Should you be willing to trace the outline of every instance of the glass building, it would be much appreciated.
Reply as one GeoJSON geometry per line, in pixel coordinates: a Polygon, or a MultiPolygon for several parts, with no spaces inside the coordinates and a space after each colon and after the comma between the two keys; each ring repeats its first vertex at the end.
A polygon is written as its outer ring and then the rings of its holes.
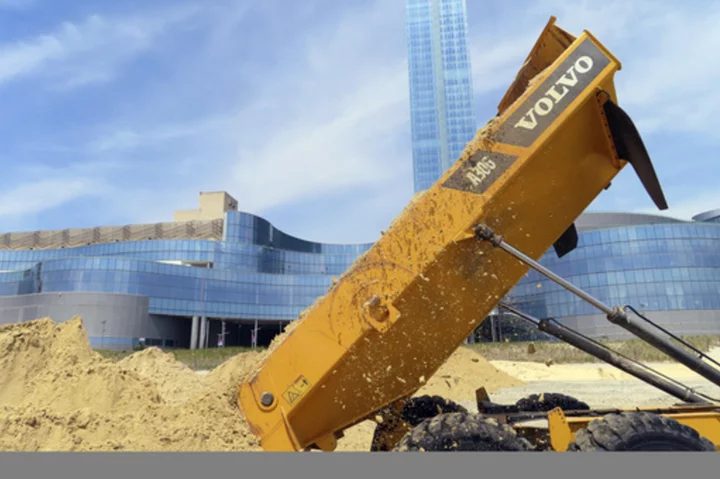
{"type": "Polygon", "coordinates": [[[407,0],[407,35],[414,185],[416,193],[429,188],[457,159],[466,145],[476,134],[476,124],[473,112],[473,94],[470,57],[467,39],[467,23],[466,4],[464,0],[407,0]]]}
{"type": "MultiPolygon", "coordinates": [[[[63,243],[54,248],[36,249],[13,247],[22,238],[37,243],[44,232],[15,234],[15,240],[4,234],[4,246],[0,242],[0,324],[49,316],[56,320],[67,320],[78,312],[84,318],[92,344],[107,347],[125,347],[137,344],[142,337],[147,344],[189,347],[192,335],[199,342],[198,347],[216,345],[220,334],[224,344],[247,344],[255,331],[259,342],[268,342],[280,329],[326,292],[335,276],[341,275],[371,244],[340,245],[309,242],[284,233],[260,217],[226,208],[208,215],[222,217],[221,237],[198,239],[177,237],[168,239],[157,233],[161,225],[135,225],[116,229],[125,232],[126,239],[79,246],[72,238],[92,238],[94,230],[67,230],[63,243]],[[140,239],[144,233],[152,239],[140,239]],[[119,310],[118,301],[125,301],[119,310]]],[[[176,228],[190,223],[197,229],[217,220],[196,220],[167,224],[176,228]]],[[[63,234],[55,234],[61,243],[63,234]]]]}
{"type": "MultiPolygon", "coordinates": [[[[0,234],[0,325],[44,317],[63,322],[76,315],[82,316],[93,347],[127,349],[144,340],[145,344],[178,347],[267,344],[289,322],[328,291],[334,277],[338,277],[373,244],[340,245],[311,242],[283,233],[261,217],[238,211],[236,201],[224,192],[201,194],[201,209],[176,212],[175,222],[107,228],[0,234]]],[[[707,221],[681,221],[661,216],[613,213],[587,213],[578,218],[579,247],[559,260],[551,250],[540,262],[609,305],[631,305],[677,333],[685,335],[720,334],[720,225],[714,212],[697,215],[707,221]]],[[[595,338],[625,338],[624,330],[610,324],[598,311],[531,270],[504,299],[538,318],[552,317],[595,338]]]]}
{"type": "MultiPolygon", "coordinates": [[[[579,240],[577,249],[559,259],[551,249],[539,262],[610,306],[630,305],[655,322],[678,334],[687,335],[720,335],[720,210],[715,210],[695,216],[691,223],[662,216],[613,213],[587,213],[578,220],[579,240]]],[[[631,337],[625,330],[610,323],[601,312],[531,269],[509,294],[507,300],[524,312],[540,318],[551,317],[594,338],[621,339],[631,337]]]]}

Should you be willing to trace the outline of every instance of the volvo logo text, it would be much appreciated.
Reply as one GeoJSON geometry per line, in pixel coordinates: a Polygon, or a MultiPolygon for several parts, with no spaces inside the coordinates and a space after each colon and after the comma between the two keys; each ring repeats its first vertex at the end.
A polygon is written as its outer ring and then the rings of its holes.
{"type": "Polygon", "coordinates": [[[522,128],[528,130],[534,130],[538,123],[538,117],[543,117],[549,114],[554,108],[578,82],[578,74],[582,75],[590,71],[593,67],[593,61],[591,57],[587,56],[582,56],[576,60],[574,64],[555,83],[546,93],[542,98],[538,99],[534,105],[527,112],[514,126],[516,128],[522,128]]]}

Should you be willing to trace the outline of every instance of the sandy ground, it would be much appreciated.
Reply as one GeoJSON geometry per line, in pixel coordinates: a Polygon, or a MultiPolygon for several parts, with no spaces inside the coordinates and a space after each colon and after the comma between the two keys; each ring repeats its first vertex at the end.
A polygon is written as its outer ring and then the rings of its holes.
{"type": "MultiPolygon", "coordinates": [[[[543,363],[503,361],[490,361],[491,368],[482,360],[482,367],[475,370],[466,368],[474,355],[461,353],[441,370],[436,377],[448,376],[462,381],[461,386],[454,391],[444,391],[439,381],[434,382],[431,388],[418,392],[444,395],[453,399],[472,411],[477,410],[472,391],[482,385],[483,374],[495,370],[505,373],[512,379],[503,378],[497,384],[487,384],[492,400],[497,403],[510,404],[531,394],[547,392],[559,392],[573,396],[584,401],[594,408],[625,408],[659,406],[666,406],[678,403],[676,399],[605,363],[577,364],[564,364],[547,366],[543,363]]],[[[662,373],[681,381],[688,386],[713,397],[720,398],[720,389],[684,366],[674,363],[651,363],[647,364],[662,373]]],[[[369,451],[376,423],[366,421],[346,431],[344,438],[339,441],[338,451],[369,451]]],[[[720,348],[716,348],[708,353],[714,360],[720,360],[720,348]]],[[[198,371],[200,375],[208,371],[198,371]]]]}
{"type": "MultiPolygon", "coordinates": [[[[568,394],[586,402],[593,408],[626,408],[676,405],[678,400],[637,379],[622,372],[611,366],[603,364],[568,364],[547,366],[541,363],[502,361],[490,361],[491,365],[513,377],[526,383],[523,385],[506,387],[490,393],[492,401],[502,404],[513,404],[518,400],[531,394],[552,392],[568,394]]],[[[662,373],[682,382],[687,386],[716,398],[720,398],[720,388],[679,364],[667,363],[651,363],[650,366],[662,373]]],[[[369,451],[375,424],[367,421],[345,432],[347,436],[339,442],[338,451],[369,451]]],[[[469,410],[477,411],[476,403],[470,398],[464,398],[458,401],[469,410]]],[[[720,360],[720,348],[716,348],[708,354],[715,360],[720,360]]]]}
{"type": "MultiPolygon", "coordinates": [[[[0,451],[239,451],[260,450],[257,440],[237,407],[237,386],[260,362],[266,353],[244,353],[230,358],[212,371],[198,374],[157,348],[150,348],[118,361],[107,360],[92,350],[80,317],[58,324],[45,319],[0,327],[0,451]]],[[[575,396],[596,408],[644,406],[674,404],[675,399],[607,366],[598,364],[552,365],[506,361],[490,362],[470,349],[460,347],[432,377],[419,379],[425,385],[416,393],[442,396],[460,403],[470,410],[475,410],[475,390],[483,385],[496,403],[511,403],[532,393],[559,392],[575,396]]],[[[368,420],[348,430],[337,448],[341,451],[369,451],[375,424],[368,420]]],[[[720,389],[683,367],[675,364],[659,364],[656,368],[714,397],[720,397],[720,389]]],[[[710,354],[720,359],[720,348],[710,354]]]]}
{"type": "MultiPolygon", "coordinates": [[[[489,361],[494,368],[525,384],[510,385],[497,389],[489,388],[492,400],[497,403],[510,404],[531,394],[547,392],[559,392],[573,396],[584,401],[594,408],[624,408],[662,406],[668,406],[678,402],[675,398],[609,365],[603,363],[579,364],[564,364],[547,366],[543,363],[503,361],[489,361]]],[[[658,371],[682,382],[689,387],[713,397],[720,398],[720,389],[684,366],[674,363],[649,363],[648,365],[658,371]]],[[[455,377],[463,377],[463,394],[457,394],[452,398],[471,411],[477,411],[476,403],[468,392],[481,385],[482,376],[474,374],[480,371],[454,370],[461,365],[457,362],[447,365],[439,376],[451,374],[455,377]]],[[[372,421],[367,421],[347,430],[344,438],[339,441],[338,451],[369,451],[375,425],[372,421]]],[[[714,348],[708,355],[720,362],[720,348],[714,348]]],[[[443,390],[435,389],[432,393],[443,394],[443,390]]],[[[208,374],[205,370],[199,374],[208,374]]]]}
{"type": "MultiPolygon", "coordinates": [[[[559,381],[596,380],[630,380],[635,378],[606,363],[562,364],[547,366],[543,363],[503,361],[490,361],[494,367],[505,372],[514,377],[523,381],[544,381],[548,380],[559,381]]],[[[662,373],[677,379],[704,380],[701,376],[678,363],[646,363],[651,367],[662,373]]],[[[720,348],[714,348],[708,354],[713,360],[720,361],[720,348]]]]}
{"type": "MultiPolygon", "coordinates": [[[[594,408],[625,408],[672,405],[680,401],[638,380],[631,380],[539,381],[532,382],[522,387],[507,388],[491,395],[493,401],[499,403],[513,403],[519,399],[533,393],[552,392],[559,392],[573,396],[584,401],[594,408]]],[[[682,382],[700,392],[716,397],[720,397],[720,389],[706,381],[700,380],[691,380],[682,382]]]]}
{"type": "MultiPolygon", "coordinates": [[[[676,399],[609,365],[604,364],[566,364],[547,366],[541,363],[502,361],[491,361],[492,365],[510,375],[526,382],[524,386],[506,388],[492,395],[495,402],[513,402],[529,394],[543,392],[561,392],[572,395],[586,402],[592,407],[625,407],[674,404],[676,399]]],[[[648,363],[648,365],[659,372],[682,382],[686,385],[710,396],[720,398],[720,389],[694,372],[682,365],[675,363],[648,363]]],[[[707,355],[720,362],[720,348],[714,348],[707,355]]]]}
{"type": "MultiPolygon", "coordinates": [[[[522,398],[534,393],[551,392],[560,392],[573,396],[586,402],[593,408],[631,408],[635,407],[668,406],[678,402],[675,398],[637,380],[627,380],[534,381],[520,387],[512,387],[501,390],[490,395],[494,402],[502,404],[511,404],[522,398]]],[[[365,422],[346,431],[346,437],[339,441],[338,451],[368,451],[371,443],[375,425],[371,422],[365,422]]],[[[720,389],[704,381],[684,381],[685,384],[700,391],[720,397],[720,389]]],[[[471,401],[460,401],[468,410],[477,411],[476,404],[471,401]]]]}
{"type": "MultiPolygon", "coordinates": [[[[259,451],[258,439],[251,431],[237,404],[237,387],[261,362],[268,351],[237,354],[206,374],[197,374],[170,354],[153,347],[116,361],[104,357],[92,350],[81,318],[76,318],[57,324],[49,318],[15,324],[0,326],[0,451],[259,451]]],[[[417,378],[423,385],[418,394],[440,395],[460,402],[472,398],[479,378],[490,392],[526,384],[493,366],[481,356],[466,348],[459,348],[431,378],[417,378]]],[[[342,448],[368,451],[374,425],[366,423],[353,430],[358,438],[344,441],[342,448]]]]}

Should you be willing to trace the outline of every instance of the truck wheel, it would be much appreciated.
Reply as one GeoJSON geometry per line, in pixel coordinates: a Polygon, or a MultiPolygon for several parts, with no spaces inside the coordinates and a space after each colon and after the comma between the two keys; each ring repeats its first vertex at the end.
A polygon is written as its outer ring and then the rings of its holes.
{"type": "Polygon", "coordinates": [[[571,396],[557,393],[544,393],[542,394],[533,394],[516,402],[516,407],[523,412],[546,412],[558,407],[565,411],[578,410],[590,410],[590,405],[571,396]]]}
{"type": "Polygon", "coordinates": [[[467,409],[451,400],[438,396],[432,396],[426,395],[413,398],[403,407],[402,415],[402,419],[414,427],[421,423],[423,420],[434,417],[440,414],[459,412],[468,413],[467,409]]]}
{"type": "Polygon", "coordinates": [[[389,451],[390,449],[383,444],[383,438],[388,432],[392,430],[397,419],[399,419],[414,427],[421,423],[423,420],[431,418],[444,413],[454,413],[458,412],[467,413],[467,410],[462,406],[448,399],[438,396],[425,395],[412,398],[405,404],[399,418],[396,418],[389,412],[379,414],[384,417],[384,422],[376,426],[371,447],[371,451],[389,451]]]}
{"type": "Polygon", "coordinates": [[[524,438],[517,436],[515,430],[506,425],[501,425],[493,419],[474,414],[462,413],[454,413],[442,414],[423,421],[403,437],[394,450],[402,452],[417,451],[444,451],[448,452],[459,451],[534,451],[533,446],[524,438]]]}
{"type": "Polygon", "coordinates": [[[670,418],[646,412],[624,412],[609,414],[603,418],[592,421],[586,429],[578,430],[575,435],[575,441],[569,445],[569,451],[715,451],[715,446],[707,439],[699,435],[697,431],[670,418]]]}
{"type": "MultiPolygon", "coordinates": [[[[563,411],[578,410],[590,410],[589,405],[571,396],[557,393],[544,393],[542,394],[533,394],[525,398],[518,400],[515,405],[520,412],[547,412],[559,406],[563,411]]],[[[537,451],[548,451],[552,449],[549,432],[545,430],[538,432],[533,441],[537,451]]]]}

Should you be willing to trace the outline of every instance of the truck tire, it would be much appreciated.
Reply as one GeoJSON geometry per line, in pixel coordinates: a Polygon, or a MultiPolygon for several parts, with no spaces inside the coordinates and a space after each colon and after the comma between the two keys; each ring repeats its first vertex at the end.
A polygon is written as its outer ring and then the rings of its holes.
{"type": "MultiPolygon", "coordinates": [[[[521,412],[547,412],[559,406],[563,411],[578,410],[586,411],[590,409],[589,405],[571,396],[558,393],[544,393],[542,394],[533,394],[516,402],[515,407],[521,412]]],[[[537,437],[533,438],[533,443],[538,451],[548,451],[552,449],[549,432],[545,430],[537,433],[537,437]]]]}
{"type": "Polygon", "coordinates": [[[465,451],[531,451],[535,450],[528,440],[518,436],[514,429],[506,425],[502,425],[490,418],[485,418],[478,414],[460,413],[442,414],[425,420],[408,432],[393,450],[400,452],[407,452],[422,451],[433,452],[442,451],[446,452],[465,451]]]}
{"type": "Polygon", "coordinates": [[[544,393],[542,394],[533,394],[516,402],[516,407],[522,412],[546,412],[558,407],[565,411],[578,410],[590,410],[590,405],[571,396],[558,393],[544,393]]]}
{"type": "MultiPolygon", "coordinates": [[[[466,408],[448,399],[435,395],[433,396],[427,395],[412,398],[405,404],[399,418],[403,421],[414,427],[423,421],[444,413],[454,413],[458,412],[467,413],[466,408]]],[[[371,447],[371,452],[389,450],[380,446],[382,437],[387,431],[393,427],[393,423],[392,418],[387,418],[384,422],[377,425],[375,429],[371,447]]]]}
{"type": "Polygon", "coordinates": [[[592,421],[586,429],[578,430],[575,435],[575,441],[569,445],[568,451],[715,451],[715,446],[707,439],[700,436],[696,430],[680,423],[673,419],[646,412],[623,412],[609,414],[603,418],[592,421]]]}
{"type": "Polygon", "coordinates": [[[413,398],[403,407],[402,416],[403,420],[413,426],[416,426],[426,419],[434,417],[440,414],[460,412],[467,413],[467,409],[453,401],[436,395],[432,396],[426,395],[413,398]]]}

